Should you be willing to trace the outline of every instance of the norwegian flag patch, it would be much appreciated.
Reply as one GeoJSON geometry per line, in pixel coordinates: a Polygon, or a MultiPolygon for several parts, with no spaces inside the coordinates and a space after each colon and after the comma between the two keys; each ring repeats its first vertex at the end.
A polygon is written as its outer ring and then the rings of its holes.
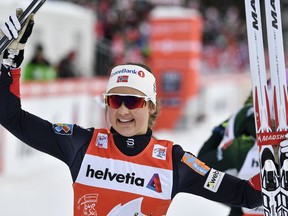
{"type": "Polygon", "coordinates": [[[128,80],[129,76],[125,75],[121,76],[118,76],[117,81],[117,83],[122,82],[128,82],[128,80]]]}

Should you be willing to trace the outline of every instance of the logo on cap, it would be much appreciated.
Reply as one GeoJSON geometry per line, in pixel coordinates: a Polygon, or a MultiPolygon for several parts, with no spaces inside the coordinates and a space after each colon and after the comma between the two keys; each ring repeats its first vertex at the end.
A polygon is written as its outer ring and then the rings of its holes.
{"type": "Polygon", "coordinates": [[[139,72],[138,70],[138,75],[142,78],[146,77],[145,76],[145,73],[144,72],[140,70],[139,72]]]}

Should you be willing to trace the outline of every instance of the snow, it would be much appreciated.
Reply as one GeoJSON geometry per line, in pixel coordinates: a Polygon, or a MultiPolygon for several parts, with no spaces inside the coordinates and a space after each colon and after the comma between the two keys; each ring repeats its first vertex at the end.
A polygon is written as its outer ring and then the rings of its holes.
{"type": "MultiPolygon", "coordinates": [[[[47,155],[47,160],[52,160],[53,162],[32,173],[27,173],[26,175],[5,177],[0,178],[0,215],[7,216],[17,216],[20,214],[26,216],[73,216],[73,199],[72,182],[68,168],[64,163],[47,155]]],[[[186,216],[205,216],[209,215],[220,216],[227,215],[229,210],[226,206],[208,200],[197,196],[181,193],[175,197],[170,207],[167,216],[173,216],[177,215],[186,216]]],[[[186,150],[196,154],[204,141],[210,134],[211,128],[216,124],[218,120],[206,122],[190,129],[174,131],[159,131],[155,133],[157,138],[169,139],[174,141],[182,146],[186,150]]],[[[35,163],[41,163],[41,161],[35,161],[35,163]]]]}

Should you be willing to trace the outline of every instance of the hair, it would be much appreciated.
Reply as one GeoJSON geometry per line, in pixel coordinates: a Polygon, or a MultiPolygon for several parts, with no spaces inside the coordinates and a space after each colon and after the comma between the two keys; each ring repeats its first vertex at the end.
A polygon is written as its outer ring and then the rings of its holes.
{"type": "MultiPolygon", "coordinates": [[[[160,113],[160,109],[161,105],[160,106],[160,102],[156,97],[156,111],[152,114],[150,116],[148,122],[148,126],[152,129],[155,124],[156,120],[160,113]]],[[[142,67],[148,71],[152,74],[154,75],[154,74],[149,66],[146,65],[141,63],[139,63],[129,62],[125,64],[130,65],[134,65],[142,67]]],[[[155,107],[155,106],[150,100],[148,103],[149,108],[151,108],[151,109],[155,107]]]]}

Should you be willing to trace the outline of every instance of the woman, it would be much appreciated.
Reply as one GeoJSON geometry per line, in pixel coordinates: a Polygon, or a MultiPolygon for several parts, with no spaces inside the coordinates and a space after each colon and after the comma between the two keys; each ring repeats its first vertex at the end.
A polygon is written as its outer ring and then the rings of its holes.
{"type": "MultiPolygon", "coordinates": [[[[242,180],[209,167],[196,158],[193,154],[184,151],[179,145],[167,140],[157,140],[152,135],[152,127],[159,112],[159,108],[156,91],[156,83],[155,78],[148,67],[141,64],[130,63],[112,68],[104,97],[106,105],[106,111],[107,121],[111,127],[106,129],[83,128],[73,124],[54,124],[22,110],[19,90],[20,66],[23,60],[24,46],[33,29],[33,19],[28,19],[18,35],[17,31],[21,29],[16,16],[11,16],[9,20],[0,28],[6,36],[15,40],[5,52],[1,68],[0,87],[0,123],[9,131],[25,143],[34,148],[58,158],[68,165],[74,184],[74,215],[118,215],[165,215],[170,203],[177,193],[183,192],[198,195],[227,205],[251,208],[262,205],[259,178],[259,174],[248,181],[242,180]]],[[[193,204],[189,210],[193,211],[193,204]]]]}

